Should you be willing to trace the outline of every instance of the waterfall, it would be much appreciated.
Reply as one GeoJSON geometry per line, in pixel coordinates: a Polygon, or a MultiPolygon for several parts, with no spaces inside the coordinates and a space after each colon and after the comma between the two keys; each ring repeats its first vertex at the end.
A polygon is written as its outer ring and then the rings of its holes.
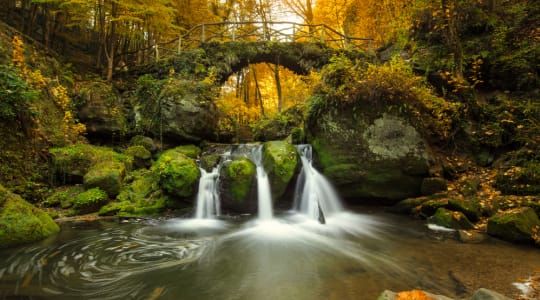
{"type": "Polygon", "coordinates": [[[221,155],[218,165],[213,168],[211,172],[207,172],[204,168],[199,167],[201,175],[199,183],[196,202],[195,219],[211,219],[221,214],[221,209],[220,198],[218,189],[219,183],[219,176],[221,167],[225,161],[229,158],[231,154],[230,150],[228,150],[221,155]]]}
{"type": "Polygon", "coordinates": [[[272,198],[269,180],[265,170],[264,169],[262,159],[262,152],[263,146],[261,145],[253,149],[251,153],[251,160],[255,163],[256,167],[257,186],[258,192],[258,216],[260,220],[271,220],[273,217],[272,198]]]}
{"type": "Polygon", "coordinates": [[[197,196],[195,219],[206,219],[213,218],[220,215],[220,203],[219,194],[217,188],[218,185],[217,182],[219,178],[219,167],[214,167],[212,172],[207,172],[202,168],[200,168],[201,176],[199,183],[199,188],[197,196]]]}
{"type": "Polygon", "coordinates": [[[294,204],[293,209],[297,210],[313,219],[318,221],[323,224],[326,222],[325,219],[333,214],[343,211],[339,198],[329,181],[312,166],[312,150],[311,145],[298,145],[297,150],[300,156],[302,164],[302,169],[298,179],[295,191],[294,204]]]}

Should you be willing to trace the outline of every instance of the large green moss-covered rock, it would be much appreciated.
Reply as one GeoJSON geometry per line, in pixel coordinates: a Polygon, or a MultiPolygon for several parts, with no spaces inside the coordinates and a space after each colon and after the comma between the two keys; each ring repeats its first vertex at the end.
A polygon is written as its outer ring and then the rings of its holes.
{"type": "Polygon", "coordinates": [[[183,198],[186,198],[194,196],[196,189],[196,184],[200,176],[199,170],[195,160],[174,149],[163,152],[152,169],[158,174],[160,185],[163,189],[172,195],[183,198]]]}
{"type": "MultiPolygon", "coordinates": [[[[420,195],[423,179],[429,175],[429,165],[430,157],[427,143],[416,128],[411,124],[408,118],[397,111],[388,112],[388,107],[375,106],[360,102],[355,104],[344,104],[338,107],[321,110],[309,115],[307,126],[307,139],[312,144],[316,155],[316,162],[322,171],[336,186],[341,195],[345,197],[359,199],[365,198],[395,201],[420,195]]],[[[314,99],[310,101],[323,101],[314,99]]]]}
{"type": "Polygon", "coordinates": [[[474,225],[470,222],[464,214],[460,212],[446,210],[445,208],[439,208],[432,217],[428,218],[430,223],[449,228],[456,229],[473,229],[474,225]]]}
{"type": "Polygon", "coordinates": [[[459,211],[465,214],[470,221],[477,222],[482,214],[482,206],[477,198],[466,198],[462,199],[458,198],[452,198],[448,200],[448,208],[452,210],[459,211]]]}
{"type": "Polygon", "coordinates": [[[17,195],[12,193],[0,185],[0,248],[10,247],[19,244],[26,243],[42,239],[54,233],[59,231],[59,227],[52,219],[49,215],[27,202],[17,195]]]}
{"type": "Polygon", "coordinates": [[[99,212],[100,215],[140,216],[153,216],[158,214],[165,209],[170,202],[168,197],[164,194],[159,185],[159,176],[151,171],[142,169],[130,174],[126,179],[127,182],[118,196],[116,201],[102,207],[99,212]]]}
{"type": "Polygon", "coordinates": [[[173,150],[177,152],[181,153],[190,158],[194,159],[198,159],[200,156],[202,152],[200,148],[194,145],[184,145],[176,147],[173,150]]]}
{"type": "Polygon", "coordinates": [[[96,146],[85,144],[77,144],[65,147],[49,149],[51,155],[53,168],[56,172],[61,182],[70,183],[82,183],[84,177],[91,167],[101,162],[110,162],[112,161],[124,164],[125,169],[130,170],[132,167],[133,158],[134,157],[118,153],[109,148],[96,146]]]}
{"type": "Polygon", "coordinates": [[[108,200],[109,198],[106,192],[99,188],[95,187],[87,190],[77,195],[73,201],[73,209],[79,214],[89,213],[98,211],[108,200]]]}
{"type": "Polygon", "coordinates": [[[252,212],[256,210],[256,200],[255,196],[256,190],[256,185],[255,181],[256,175],[256,166],[249,158],[241,157],[225,163],[220,171],[220,194],[223,208],[232,210],[238,212],[252,212]]]}
{"type": "Polygon", "coordinates": [[[89,189],[92,188],[98,187],[104,191],[112,198],[116,197],[120,191],[126,172],[124,164],[116,161],[104,161],[98,163],[90,168],[84,176],[84,180],[83,180],[85,187],[89,189]]]}
{"type": "Polygon", "coordinates": [[[218,93],[214,86],[198,81],[176,79],[164,82],[160,88],[159,99],[152,99],[150,102],[146,95],[135,99],[133,105],[135,112],[135,117],[136,127],[148,131],[169,141],[176,142],[198,142],[202,140],[210,140],[214,139],[214,133],[217,127],[218,115],[218,111],[212,99],[218,93]]]}
{"type": "Polygon", "coordinates": [[[294,174],[297,164],[297,153],[295,147],[285,141],[270,141],[263,144],[263,165],[269,177],[273,198],[276,199],[282,196],[286,190],[294,174]]]}
{"type": "Polygon", "coordinates": [[[84,83],[79,87],[79,96],[84,100],[84,104],[80,109],[78,113],[79,120],[86,125],[86,131],[90,138],[106,139],[117,138],[124,135],[127,131],[127,117],[124,108],[122,98],[118,96],[111,85],[104,82],[94,81],[88,83],[84,83]]]}
{"type": "Polygon", "coordinates": [[[540,228],[540,221],[534,210],[529,207],[522,207],[505,211],[488,219],[488,223],[487,230],[488,234],[495,236],[508,241],[523,243],[534,243],[533,234],[533,228],[540,228]]]}
{"type": "Polygon", "coordinates": [[[133,166],[135,169],[146,168],[151,166],[151,161],[152,157],[151,152],[141,145],[137,145],[135,146],[131,146],[126,149],[124,153],[125,154],[133,157],[133,166]]]}

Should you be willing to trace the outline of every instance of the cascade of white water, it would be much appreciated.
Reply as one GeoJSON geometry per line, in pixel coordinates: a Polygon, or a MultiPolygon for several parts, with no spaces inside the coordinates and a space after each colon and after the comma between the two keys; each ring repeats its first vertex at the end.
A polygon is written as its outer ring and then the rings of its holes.
{"type": "Polygon", "coordinates": [[[211,219],[221,214],[221,209],[220,198],[218,189],[219,185],[219,174],[223,162],[230,158],[231,152],[232,151],[228,150],[222,154],[219,162],[217,166],[213,168],[211,172],[206,172],[204,168],[199,168],[201,174],[196,202],[195,219],[211,219]]]}
{"type": "Polygon", "coordinates": [[[251,154],[251,158],[256,165],[256,169],[258,196],[258,216],[260,220],[271,220],[273,217],[272,198],[269,180],[265,170],[264,169],[262,159],[262,149],[263,149],[262,145],[254,148],[251,154]]]}
{"type": "Polygon", "coordinates": [[[295,194],[294,209],[308,215],[310,218],[319,220],[322,224],[327,216],[343,211],[339,198],[329,181],[312,166],[312,150],[311,145],[298,145],[297,149],[302,162],[302,170],[298,179],[295,194]]]}
{"type": "Polygon", "coordinates": [[[219,177],[219,168],[215,166],[211,172],[207,172],[202,168],[200,168],[201,176],[199,183],[199,188],[197,196],[195,219],[204,219],[213,218],[220,215],[220,203],[219,194],[217,188],[217,181],[219,177]]]}

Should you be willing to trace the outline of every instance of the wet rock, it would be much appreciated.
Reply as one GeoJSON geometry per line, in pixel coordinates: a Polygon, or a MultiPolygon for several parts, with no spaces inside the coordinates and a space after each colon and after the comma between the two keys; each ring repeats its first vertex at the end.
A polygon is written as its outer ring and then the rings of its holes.
{"type": "Polygon", "coordinates": [[[448,204],[448,200],[446,199],[432,199],[430,200],[425,202],[421,205],[420,210],[421,215],[425,217],[429,217],[435,214],[439,208],[446,208],[448,204]]]}
{"type": "Polygon", "coordinates": [[[49,215],[24,200],[18,195],[14,194],[0,184],[0,248],[5,248],[42,239],[50,235],[59,231],[59,227],[52,219],[49,215]]]}
{"type": "Polygon", "coordinates": [[[428,222],[434,224],[445,227],[455,229],[473,229],[474,225],[470,222],[464,214],[460,212],[450,211],[444,208],[439,208],[433,216],[429,218],[428,222]]]}
{"type": "Polygon", "coordinates": [[[280,198],[286,190],[295,172],[298,162],[296,148],[285,141],[272,141],[264,143],[263,149],[263,164],[269,178],[273,198],[276,199],[280,198]]]}
{"type": "Polygon", "coordinates": [[[446,181],[442,178],[438,177],[431,177],[427,178],[424,178],[421,185],[421,194],[427,196],[432,195],[436,193],[446,191],[447,189],[446,181]]]}
{"type": "Polygon", "coordinates": [[[469,220],[474,222],[478,221],[482,213],[482,208],[477,198],[468,198],[460,199],[456,198],[452,198],[448,200],[448,208],[455,211],[459,211],[465,214],[469,220]]]}
{"type": "Polygon", "coordinates": [[[252,161],[245,157],[241,157],[225,163],[224,164],[220,171],[219,189],[223,208],[243,213],[248,213],[256,211],[257,206],[255,201],[250,201],[251,198],[256,199],[255,194],[257,190],[256,183],[256,166],[252,161]]]}
{"type": "Polygon", "coordinates": [[[200,175],[198,167],[195,160],[174,149],[163,152],[155,164],[152,169],[159,177],[159,182],[161,187],[170,194],[182,198],[188,198],[194,196],[196,192],[196,185],[200,175]]]}
{"type": "Polygon", "coordinates": [[[540,228],[540,221],[534,210],[529,207],[523,207],[505,211],[488,219],[487,233],[491,235],[508,241],[532,244],[534,241],[532,234],[534,228],[540,228]]]}

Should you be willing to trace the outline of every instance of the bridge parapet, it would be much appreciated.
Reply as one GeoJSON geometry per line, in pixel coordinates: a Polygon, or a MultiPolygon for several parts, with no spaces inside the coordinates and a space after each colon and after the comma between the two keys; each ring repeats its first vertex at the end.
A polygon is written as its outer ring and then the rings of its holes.
{"type": "Polygon", "coordinates": [[[156,48],[156,58],[178,54],[185,50],[197,48],[203,43],[214,42],[230,42],[241,41],[258,42],[262,41],[267,42],[293,42],[320,43],[332,48],[343,49],[357,49],[372,52],[372,38],[349,37],[330,27],[324,24],[305,24],[281,21],[282,22],[227,22],[207,23],[196,25],[177,38],[167,43],[156,48]]]}

